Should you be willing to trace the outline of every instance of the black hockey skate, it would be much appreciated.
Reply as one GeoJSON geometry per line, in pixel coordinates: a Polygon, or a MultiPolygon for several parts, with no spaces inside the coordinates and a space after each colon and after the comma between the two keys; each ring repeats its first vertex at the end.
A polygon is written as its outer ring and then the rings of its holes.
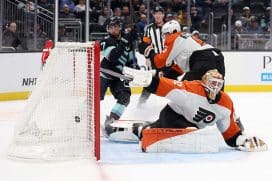
{"type": "Polygon", "coordinates": [[[116,128],[111,126],[111,122],[112,123],[115,121],[114,118],[110,117],[111,116],[106,116],[106,119],[104,125],[104,135],[108,138],[110,135],[111,134],[115,132],[116,132],[116,128]]]}

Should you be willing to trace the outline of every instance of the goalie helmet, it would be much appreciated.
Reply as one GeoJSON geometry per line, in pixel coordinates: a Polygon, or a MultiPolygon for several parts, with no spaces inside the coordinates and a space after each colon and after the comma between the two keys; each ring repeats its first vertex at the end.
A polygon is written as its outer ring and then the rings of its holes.
{"type": "Polygon", "coordinates": [[[220,91],[222,88],[224,84],[223,76],[219,73],[217,69],[213,69],[206,72],[202,77],[202,85],[204,86],[206,91],[207,91],[207,96],[208,94],[209,99],[214,100],[215,100],[216,96],[220,91]]]}
{"type": "Polygon", "coordinates": [[[173,34],[171,33],[181,32],[181,27],[178,21],[174,20],[171,20],[167,22],[163,25],[162,30],[162,32],[164,35],[168,33],[173,34]]]}

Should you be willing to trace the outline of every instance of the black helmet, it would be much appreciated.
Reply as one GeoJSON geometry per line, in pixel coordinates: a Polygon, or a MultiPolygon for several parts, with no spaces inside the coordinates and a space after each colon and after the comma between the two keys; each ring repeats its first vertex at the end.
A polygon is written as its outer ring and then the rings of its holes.
{"type": "Polygon", "coordinates": [[[153,12],[155,12],[162,11],[160,12],[164,13],[164,8],[162,6],[158,5],[156,5],[155,7],[154,5],[153,12]]]}
{"type": "Polygon", "coordinates": [[[119,25],[121,28],[121,18],[116,16],[112,16],[114,17],[110,17],[108,24],[108,26],[119,25]]]}

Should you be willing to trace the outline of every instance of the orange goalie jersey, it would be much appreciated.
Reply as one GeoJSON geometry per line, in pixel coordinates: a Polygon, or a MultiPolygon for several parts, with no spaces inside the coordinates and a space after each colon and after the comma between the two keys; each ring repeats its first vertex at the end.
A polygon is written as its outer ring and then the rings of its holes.
{"type": "Polygon", "coordinates": [[[230,97],[226,93],[221,91],[218,96],[215,102],[209,102],[204,88],[200,81],[185,81],[181,82],[174,80],[161,77],[159,80],[154,78],[148,90],[158,95],[166,98],[170,100],[168,104],[175,112],[179,114],[184,116],[187,120],[201,129],[207,126],[211,126],[215,124],[223,136],[225,141],[231,140],[239,134],[241,134],[241,131],[234,118],[234,112],[233,103],[230,97]]]}

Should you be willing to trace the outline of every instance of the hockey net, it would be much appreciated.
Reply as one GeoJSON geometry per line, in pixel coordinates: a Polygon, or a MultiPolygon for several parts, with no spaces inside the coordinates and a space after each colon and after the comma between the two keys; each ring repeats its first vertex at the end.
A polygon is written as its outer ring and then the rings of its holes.
{"type": "Polygon", "coordinates": [[[30,159],[53,160],[62,160],[78,158],[88,158],[95,157],[98,161],[100,158],[100,122],[99,118],[100,114],[99,105],[100,107],[99,82],[100,54],[99,43],[95,42],[83,43],[78,43],[66,42],[64,43],[56,43],[55,48],[51,52],[46,64],[38,79],[37,84],[29,98],[26,106],[15,129],[15,135],[9,151],[8,155],[13,157],[30,159]]]}

